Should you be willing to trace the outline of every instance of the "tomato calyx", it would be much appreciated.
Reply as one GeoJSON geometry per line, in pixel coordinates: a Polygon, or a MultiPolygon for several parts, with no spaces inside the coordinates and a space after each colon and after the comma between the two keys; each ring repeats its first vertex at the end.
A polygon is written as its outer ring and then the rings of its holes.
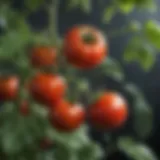
{"type": "Polygon", "coordinates": [[[97,40],[96,37],[97,36],[93,36],[95,35],[91,32],[87,32],[89,33],[84,33],[82,34],[82,38],[83,42],[85,42],[87,44],[95,44],[97,40]]]}
{"type": "Polygon", "coordinates": [[[106,92],[102,90],[97,92],[91,97],[90,101],[91,103],[95,103],[98,99],[101,99],[99,98],[103,96],[102,95],[106,92]]]}

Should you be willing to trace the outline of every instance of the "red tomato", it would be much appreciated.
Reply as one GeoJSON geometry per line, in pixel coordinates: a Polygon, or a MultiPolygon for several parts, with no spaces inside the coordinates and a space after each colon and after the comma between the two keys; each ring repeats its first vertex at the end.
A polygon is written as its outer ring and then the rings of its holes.
{"type": "Polygon", "coordinates": [[[100,129],[113,129],[119,127],[124,124],[125,120],[126,121],[128,114],[127,102],[125,100],[122,96],[117,93],[113,92],[107,92],[100,96],[100,97],[94,104],[89,107],[89,119],[92,125],[100,129]]]}
{"type": "Polygon", "coordinates": [[[39,47],[33,48],[31,55],[31,64],[35,67],[47,67],[55,64],[56,62],[56,57],[57,53],[55,52],[57,52],[55,48],[51,47],[44,47],[43,46],[39,47]]]}
{"type": "Polygon", "coordinates": [[[23,116],[27,116],[29,113],[29,107],[27,102],[25,101],[24,100],[20,106],[20,112],[23,116]]]}
{"type": "Polygon", "coordinates": [[[85,116],[85,112],[81,105],[79,104],[71,104],[68,102],[64,100],[61,100],[51,109],[50,114],[50,121],[51,123],[57,130],[69,132],[70,131],[72,131],[80,127],[80,125],[84,122],[85,116]]]}
{"type": "Polygon", "coordinates": [[[79,68],[85,69],[89,69],[95,67],[100,64],[101,64],[107,54],[108,47],[107,47],[105,39],[101,32],[95,28],[90,26],[84,25],[79,25],[81,26],[76,26],[70,29],[66,35],[65,37],[64,44],[64,53],[69,63],[79,68]]]}
{"type": "Polygon", "coordinates": [[[8,101],[13,100],[17,98],[19,83],[19,81],[17,77],[15,76],[12,76],[8,77],[0,77],[0,101],[8,101]]]}
{"type": "Polygon", "coordinates": [[[58,75],[54,75],[45,73],[39,73],[35,76],[34,76],[30,83],[29,88],[30,86],[30,92],[32,96],[37,102],[47,105],[54,103],[63,97],[65,93],[66,89],[67,88],[66,83],[64,78],[58,75]]]}

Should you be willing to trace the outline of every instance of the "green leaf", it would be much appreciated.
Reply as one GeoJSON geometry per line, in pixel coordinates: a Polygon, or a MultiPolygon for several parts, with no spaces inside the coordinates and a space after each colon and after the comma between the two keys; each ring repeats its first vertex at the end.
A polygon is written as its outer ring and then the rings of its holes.
{"type": "Polygon", "coordinates": [[[26,42],[28,42],[28,38],[26,34],[25,36],[25,32],[22,36],[22,33],[19,33],[15,31],[16,32],[12,31],[10,32],[6,35],[1,38],[0,41],[1,45],[0,43],[0,57],[3,58],[11,57],[13,58],[16,54],[17,56],[17,53],[23,52],[24,47],[26,46],[26,42]],[[16,42],[15,44],[15,40],[16,38],[16,42]]]}
{"type": "Polygon", "coordinates": [[[139,57],[139,62],[144,70],[147,71],[149,71],[151,69],[154,64],[156,60],[156,55],[153,49],[154,48],[149,47],[151,46],[146,45],[144,46],[139,50],[139,54],[140,58],[139,57]]]}
{"type": "Polygon", "coordinates": [[[112,20],[113,17],[116,13],[116,8],[113,4],[112,6],[106,7],[106,9],[104,11],[103,15],[103,19],[102,19],[105,24],[105,22],[108,23],[112,20]]]}
{"type": "Polygon", "coordinates": [[[70,9],[77,8],[83,9],[81,10],[87,13],[89,13],[91,11],[92,7],[92,5],[91,0],[69,0],[68,3],[68,7],[66,8],[70,9]]]}
{"type": "Polygon", "coordinates": [[[102,156],[101,148],[95,144],[91,142],[87,134],[87,128],[84,126],[83,126],[75,132],[71,133],[61,133],[53,131],[53,133],[50,132],[50,136],[53,136],[53,140],[55,143],[58,149],[56,149],[55,154],[55,158],[59,160],[73,160],[96,160],[100,157],[102,156]]]}
{"type": "Polygon", "coordinates": [[[24,52],[29,43],[32,39],[32,31],[31,33],[30,29],[26,23],[22,20],[20,20],[18,24],[19,24],[17,28],[16,26],[16,29],[10,29],[7,33],[2,35],[0,38],[0,58],[2,59],[9,58],[13,60],[15,60],[14,59],[16,55],[16,63],[17,61],[17,56],[20,55],[25,54],[25,52],[24,52]]]}
{"type": "Polygon", "coordinates": [[[8,134],[6,130],[6,134],[2,136],[2,145],[3,149],[6,153],[11,154],[19,152],[19,151],[21,147],[19,143],[17,143],[18,141],[18,137],[17,137],[15,132],[8,130],[9,133],[8,134]]]}
{"type": "Polygon", "coordinates": [[[135,102],[133,110],[134,113],[133,114],[134,118],[133,116],[133,125],[135,132],[140,138],[144,138],[144,139],[148,137],[151,133],[153,128],[153,115],[151,107],[149,106],[147,102],[145,102],[145,100],[141,98],[137,98],[137,100],[135,100],[135,102]]]}
{"type": "Polygon", "coordinates": [[[68,10],[79,7],[80,5],[80,1],[82,0],[68,0],[67,5],[68,3],[67,8],[68,9],[70,9],[68,10]]]}
{"type": "Polygon", "coordinates": [[[56,149],[54,153],[54,155],[55,159],[60,160],[75,160],[73,159],[72,159],[74,155],[75,159],[77,155],[76,156],[76,152],[73,152],[66,147],[62,146],[58,146],[57,148],[56,146],[56,149]]]}
{"type": "Polygon", "coordinates": [[[135,98],[139,97],[143,97],[143,95],[139,88],[136,88],[138,87],[133,84],[128,84],[130,83],[126,84],[124,88],[126,90],[124,91],[128,91],[126,92],[131,95],[131,96],[135,98]]]}
{"type": "Polygon", "coordinates": [[[131,84],[127,84],[125,87],[125,89],[129,95],[130,94],[133,98],[134,99],[133,106],[133,127],[135,132],[137,136],[144,139],[148,137],[151,133],[153,128],[153,113],[151,108],[145,99],[142,93],[141,92],[135,85],[131,84]]]}
{"type": "Polygon", "coordinates": [[[17,125],[16,119],[17,121],[16,113],[13,112],[9,115],[11,116],[6,118],[9,120],[3,121],[3,126],[1,126],[1,130],[2,128],[3,132],[1,132],[1,139],[2,147],[5,153],[12,154],[14,154],[20,152],[22,148],[23,143],[19,140],[19,135],[17,125]]]}
{"type": "Polygon", "coordinates": [[[119,3],[119,7],[122,13],[127,14],[133,11],[134,7],[134,2],[129,0],[130,1],[122,0],[123,1],[119,3]]]}
{"type": "Polygon", "coordinates": [[[155,50],[146,42],[143,42],[141,38],[139,37],[134,37],[129,43],[124,53],[124,60],[127,62],[138,62],[145,71],[149,71],[151,69],[155,62],[156,58],[155,50]]]}
{"type": "Polygon", "coordinates": [[[142,9],[147,9],[148,11],[155,12],[157,11],[157,6],[156,1],[152,0],[134,0],[134,2],[137,8],[138,7],[142,9]]]}
{"type": "Polygon", "coordinates": [[[102,158],[103,154],[102,150],[97,144],[91,143],[87,145],[86,145],[82,148],[79,150],[78,154],[79,160],[96,160],[102,158]]]}
{"type": "Polygon", "coordinates": [[[126,48],[124,52],[124,53],[123,57],[125,61],[130,62],[136,59],[137,59],[137,52],[142,43],[142,40],[138,37],[133,37],[135,38],[131,39],[126,48]]]}
{"type": "Polygon", "coordinates": [[[67,148],[71,148],[73,150],[77,150],[90,142],[90,140],[87,134],[88,133],[87,131],[87,127],[85,126],[81,126],[80,128],[75,131],[70,133],[66,133],[60,132],[57,131],[52,128],[48,128],[46,131],[47,136],[51,138],[56,144],[60,144],[67,147],[67,148]]]}
{"type": "Polygon", "coordinates": [[[87,13],[89,13],[91,11],[92,7],[92,5],[91,0],[80,0],[80,6],[83,11],[87,13]]]}
{"type": "Polygon", "coordinates": [[[110,57],[109,56],[103,64],[102,64],[100,68],[103,74],[112,78],[118,81],[123,81],[125,77],[123,71],[123,70],[119,63],[114,59],[110,57]]]}
{"type": "Polygon", "coordinates": [[[150,21],[146,22],[145,27],[144,25],[145,29],[144,27],[145,31],[145,34],[147,38],[149,41],[150,42],[158,49],[160,49],[160,24],[156,21],[152,20],[148,20],[150,21]]]}
{"type": "Polygon", "coordinates": [[[44,3],[42,2],[46,2],[43,0],[25,0],[25,3],[26,7],[33,11],[34,11],[44,3]]]}
{"type": "Polygon", "coordinates": [[[118,145],[119,149],[123,151],[125,153],[131,158],[135,160],[157,160],[157,157],[156,156],[150,148],[144,144],[139,143],[133,140],[132,138],[128,137],[121,137],[119,140],[118,145]]]}

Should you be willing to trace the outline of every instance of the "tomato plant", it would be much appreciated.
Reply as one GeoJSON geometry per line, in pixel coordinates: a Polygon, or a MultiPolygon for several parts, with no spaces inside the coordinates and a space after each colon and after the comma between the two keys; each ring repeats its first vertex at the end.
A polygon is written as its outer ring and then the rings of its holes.
{"type": "Polygon", "coordinates": [[[130,158],[138,160],[157,160],[152,151],[146,145],[142,143],[152,131],[154,119],[152,109],[138,88],[131,83],[127,82],[127,78],[124,74],[125,68],[115,58],[120,58],[119,56],[114,58],[114,53],[108,56],[109,48],[107,37],[112,45],[111,46],[110,52],[115,52],[113,48],[118,46],[112,42],[116,36],[120,36],[120,41],[123,39],[127,43],[118,42],[121,47],[119,54],[120,56],[125,45],[124,55],[123,59],[127,62],[137,61],[147,72],[152,68],[156,58],[156,52],[160,50],[159,44],[160,38],[160,25],[152,19],[144,20],[142,24],[136,19],[123,24],[113,23],[116,19],[116,13],[128,14],[137,8],[152,6],[154,0],[116,0],[108,2],[104,0],[95,1],[89,0],[26,0],[22,1],[14,0],[0,0],[0,71],[2,78],[0,75],[0,102],[2,102],[0,110],[0,159],[5,160],[24,160],[28,159],[41,160],[53,159],[60,160],[93,160],[110,159],[110,155],[117,153],[120,150],[130,158]],[[94,24],[98,20],[96,25],[100,27],[99,29],[92,25],[84,24],[78,25],[71,27],[65,35],[61,34],[64,27],[62,23],[68,22],[65,26],[73,22],[66,19],[70,14],[65,15],[65,21],[59,19],[59,11],[63,8],[65,13],[64,5],[69,8],[78,8],[77,23],[82,11],[95,13],[96,17],[91,18],[88,14],[87,23],[93,23],[90,20],[94,19],[94,24]],[[129,100],[130,96],[133,100],[132,121],[133,127],[127,131],[128,135],[121,135],[112,133],[112,130],[117,129],[123,126],[127,120],[128,114],[128,105],[124,97],[116,92],[105,92],[93,102],[92,94],[96,94],[98,89],[112,88],[112,77],[115,82],[114,89],[122,89],[126,94],[129,100]],[[90,124],[98,131],[95,139],[90,124]],[[133,35],[126,39],[121,35],[131,32],[133,35]],[[107,29],[107,34],[102,32],[102,28],[107,29]],[[100,18],[107,24],[100,24],[100,18]],[[39,20],[33,21],[36,14],[39,20]],[[40,20],[44,25],[36,24],[40,20]],[[88,118],[89,124],[85,123],[88,118]],[[103,14],[102,18],[97,16],[103,14]],[[11,76],[16,73],[17,76],[11,76]],[[83,108],[88,105],[87,109],[83,108]],[[45,22],[43,19],[44,13],[45,22]]]}
{"type": "Polygon", "coordinates": [[[64,100],[60,100],[56,105],[51,108],[50,115],[50,121],[53,126],[57,129],[61,131],[72,131],[80,127],[80,125],[84,122],[85,118],[85,112],[83,108],[80,104],[72,104],[64,100]]]}
{"type": "Polygon", "coordinates": [[[30,85],[30,92],[33,97],[36,101],[46,105],[54,103],[63,97],[65,93],[67,86],[64,78],[59,75],[50,74],[46,73],[38,73],[38,74],[34,76],[31,80],[30,85]]]}
{"type": "Polygon", "coordinates": [[[87,69],[95,67],[100,64],[101,64],[107,54],[108,47],[107,46],[105,39],[100,31],[93,27],[85,25],[79,25],[81,26],[76,26],[70,29],[66,35],[65,37],[64,44],[64,53],[68,62],[75,66],[79,68],[87,69]]]}
{"type": "Polygon", "coordinates": [[[127,102],[126,101],[122,96],[117,93],[113,92],[105,92],[107,93],[103,93],[88,109],[89,119],[91,123],[91,124],[97,128],[104,129],[113,129],[121,126],[122,125],[123,125],[127,118],[128,114],[127,102]]]}

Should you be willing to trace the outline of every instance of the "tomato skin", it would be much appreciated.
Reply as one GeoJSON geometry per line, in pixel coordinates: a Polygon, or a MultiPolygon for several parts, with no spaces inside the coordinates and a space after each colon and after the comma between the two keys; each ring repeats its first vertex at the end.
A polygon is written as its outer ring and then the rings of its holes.
{"type": "Polygon", "coordinates": [[[53,104],[64,96],[65,92],[67,87],[65,79],[59,75],[56,75],[44,73],[38,73],[38,74],[34,76],[30,82],[30,86],[29,84],[30,89],[30,93],[32,96],[36,101],[45,105],[53,104]]]}
{"type": "Polygon", "coordinates": [[[11,101],[16,99],[17,97],[19,84],[19,80],[18,77],[14,76],[9,76],[11,77],[0,77],[0,101],[11,101]]]}
{"type": "Polygon", "coordinates": [[[28,116],[30,112],[28,104],[29,103],[25,101],[24,100],[20,106],[20,111],[21,115],[26,116],[28,116]]]}
{"type": "Polygon", "coordinates": [[[51,66],[56,64],[56,59],[57,53],[56,48],[50,47],[46,47],[42,46],[40,47],[36,47],[32,49],[31,56],[30,60],[33,67],[34,66],[36,68],[42,67],[46,67],[51,66]]]}
{"type": "Polygon", "coordinates": [[[100,64],[102,63],[102,62],[105,58],[107,54],[108,47],[107,47],[105,39],[100,31],[93,27],[85,25],[81,25],[79,26],[75,26],[69,30],[65,37],[64,42],[64,53],[66,58],[68,62],[76,67],[83,69],[89,69],[95,67],[100,64]],[[93,43],[87,44],[89,43],[85,42],[82,35],[88,35],[86,34],[91,34],[92,37],[95,38],[95,42],[93,43]]]}
{"type": "Polygon", "coordinates": [[[127,119],[128,115],[128,112],[127,103],[123,97],[117,93],[115,92],[107,92],[105,93],[99,97],[99,99],[89,107],[88,112],[89,116],[89,120],[94,127],[100,129],[114,129],[118,128],[124,124],[127,119]]]}
{"type": "Polygon", "coordinates": [[[55,106],[53,106],[50,112],[50,116],[49,116],[51,124],[58,130],[64,132],[71,132],[76,129],[80,127],[80,125],[84,122],[85,116],[85,112],[81,105],[79,104],[71,104],[68,102],[64,100],[60,100],[55,106]]]}

